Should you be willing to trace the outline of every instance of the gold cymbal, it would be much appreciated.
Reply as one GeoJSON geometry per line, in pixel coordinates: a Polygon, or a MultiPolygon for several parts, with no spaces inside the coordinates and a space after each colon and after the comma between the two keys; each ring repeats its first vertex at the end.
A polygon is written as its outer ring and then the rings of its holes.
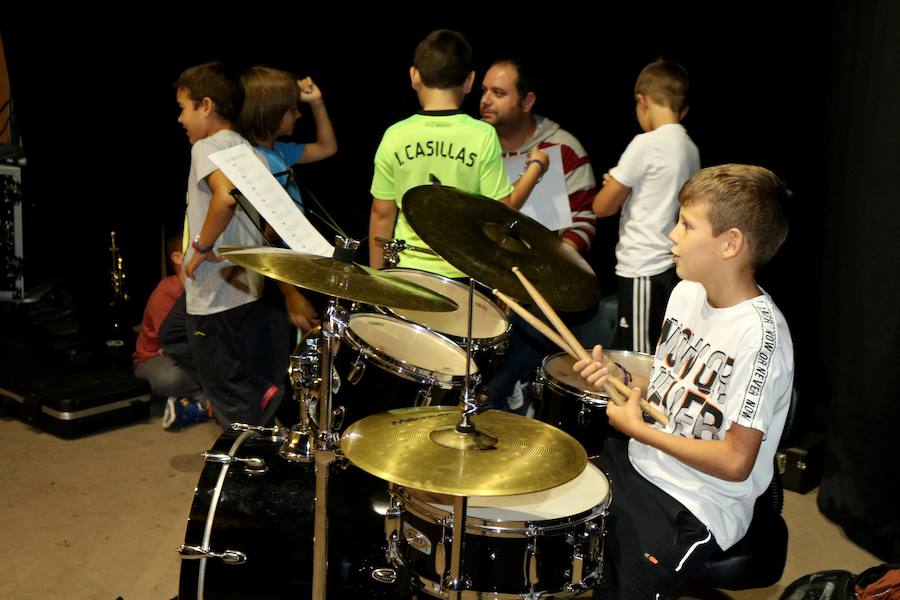
{"type": "Polygon", "coordinates": [[[531,298],[511,270],[516,265],[542,294],[553,308],[563,311],[585,310],[597,304],[599,292],[596,276],[588,263],[556,233],[537,222],[500,202],[445,186],[423,185],[411,189],[403,195],[402,210],[413,229],[435,252],[460,271],[491,288],[496,288],[522,302],[531,303],[531,298]]]}
{"type": "Polygon", "coordinates": [[[222,254],[227,260],[268,277],[328,295],[359,302],[411,310],[442,312],[454,311],[458,308],[457,303],[429,289],[352,262],[276,248],[261,247],[227,251],[222,254]]]}
{"type": "Polygon", "coordinates": [[[512,413],[490,410],[472,417],[472,421],[485,439],[496,438],[496,444],[480,450],[472,445],[478,443],[476,436],[458,433],[455,429],[461,411],[455,407],[413,407],[393,410],[366,417],[352,424],[341,436],[341,447],[344,455],[356,466],[380,478],[408,487],[434,492],[460,496],[493,496],[523,494],[551,488],[570,480],[583,471],[587,458],[584,448],[572,437],[551,425],[512,413]]]}

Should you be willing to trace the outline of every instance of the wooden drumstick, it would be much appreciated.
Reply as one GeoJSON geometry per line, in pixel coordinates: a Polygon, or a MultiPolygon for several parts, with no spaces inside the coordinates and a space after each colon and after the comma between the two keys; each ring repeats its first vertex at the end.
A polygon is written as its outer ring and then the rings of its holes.
{"type": "MultiPolygon", "coordinates": [[[[577,361],[583,358],[562,338],[548,326],[527,310],[520,305],[513,299],[495,289],[492,293],[499,298],[521,317],[541,333],[556,344],[560,349],[564,351],[577,361]]],[[[613,400],[616,404],[620,405],[624,404],[625,400],[617,391],[610,388],[608,384],[604,386],[606,392],[613,400]]],[[[624,390],[626,394],[630,394],[631,390],[615,377],[609,376],[607,379],[619,384],[624,390]]],[[[585,350],[581,347],[583,354],[585,350]]]]}
{"type": "MultiPolygon", "coordinates": [[[[516,266],[512,270],[532,298],[565,341],[576,353],[580,360],[591,359],[591,357],[539,292],[516,266]]],[[[616,388],[614,391],[609,385],[603,386],[611,398],[619,405],[624,404],[624,400],[617,395],[619,389],[627,396],[632,392],[624,383],[610,375],[607,380],[612,381],[616,388]]],[[[664,425],[668,424],[667,416],[642,398],[640,402],[642,410],[648,414],[655,420],[664,425]]]]}
{"type": "Polygon", "coordinates": [[[495,288],[492,293],[501,300],[522,318],[546,337],[556,344],[562,350],[577,360],[579,359],[578,355],[559,335],[543,322],[520,305],[515,300],[495,288]]]}

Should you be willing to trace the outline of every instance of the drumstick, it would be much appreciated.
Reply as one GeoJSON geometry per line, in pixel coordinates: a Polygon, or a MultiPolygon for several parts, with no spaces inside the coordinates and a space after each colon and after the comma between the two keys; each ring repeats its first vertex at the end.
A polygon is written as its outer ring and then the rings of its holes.
{"type": "Polygon", "coordinates": [[[522,318],[546,337],[556,344],[559,348],[577,360],[579,357],[557,333],[510,297],[496,289],[494,289],[492,293],[507,305],[522,318]]]}
{"type": "MultiPolygon", "coordinates": [[[[570,345],[554,331],[548,326],[520,305],[513,299],[495,289],[492,293],[499,298],[511,308],[515,312],[527,322],[553,342],[564,351],[577,361],[582,359],[570,345]]],[[[624,404],[624,400],[617,391],[610,388],[609,385],[604,385],[605,390],[615,403],[619,405],[624,404]]],[[[626,394],[630,394],[631,390],[615,377],[607,377],[620,385],[625,390],[626,394]]],[[[582,347],[582,353],[585,353],[582,347]]]]}
{"type": "MultiPolygon", "coordinates": [[[[591,358],[572,333],[538,291],[517,267],[512,267],[513,271],[529,294],[570,347],[576,352],[578,357],[582,360],[591,358]]],[[[640,402],[641,408],[655,420],[664,425],[668,424],[667,416],[642,398],[640,402]]],[[[622,390],[626,395],[630,395],[631,390],[616,378],[610,375],[606,379],[612,381],[613,385],[620,384],[620,386],[616,386],[617,390],[622,390]]],[[[605,384],[606,391],[615,402],[620,405],[624,403],[613,389],[605,384]]]]}

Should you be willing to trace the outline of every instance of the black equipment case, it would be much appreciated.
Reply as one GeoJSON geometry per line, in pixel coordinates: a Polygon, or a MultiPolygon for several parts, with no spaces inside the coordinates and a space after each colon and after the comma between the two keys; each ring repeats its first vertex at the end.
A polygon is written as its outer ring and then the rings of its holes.
{"type": "Polygon", "coordinates": [[[45,376],[37,383],[12,389],[8,383],[0,388],[0,401],[3,413],[14,416],[39,428],[63,438],[73,438],[100,430],[149,418],[151,402],[150,391],[146,381],[134,377],[132,373],[116,366],[88,366],[80,370],[45,376]]]}

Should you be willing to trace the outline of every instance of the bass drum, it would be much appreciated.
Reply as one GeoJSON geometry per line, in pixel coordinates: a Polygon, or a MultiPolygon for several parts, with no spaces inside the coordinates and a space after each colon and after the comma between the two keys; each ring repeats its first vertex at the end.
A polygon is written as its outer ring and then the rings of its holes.
{"type": "MultiPolygon", "coordinates": [[[[279,457],[280,441],[250,433],[225,432],[213,446],[199,480],[187,525],[179,585],[179,600],[247,599],[262,600],[307,598],[311,597],[315,499],[315,473],[313,464],[293,463],[279,457]],[[232,464],[220,464],[223,455],[234,457],[232,464]]],[[[387,484],[351,466],[345,469],[332,464],[329,482],[329,560],[327,589],[329,598],[397,598],[391,586],[376,582],[371,576],[373,569],[386,566],[384,542],[384,514],[389,502],[387,484]]]]}

